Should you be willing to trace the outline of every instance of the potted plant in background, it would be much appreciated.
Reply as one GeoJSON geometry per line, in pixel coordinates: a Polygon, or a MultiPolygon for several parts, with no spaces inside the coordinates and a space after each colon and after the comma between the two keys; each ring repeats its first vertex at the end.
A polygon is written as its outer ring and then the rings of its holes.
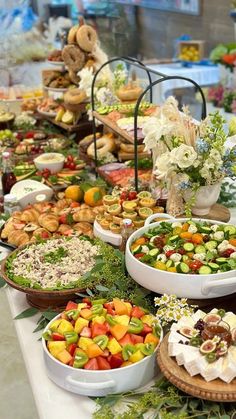
{"type": "Polygon", "coordinates": [[[181,215],[185,211],[189,217],[192,213],[198,215],[205,215],[209,213],[211,206],[217,202],[220,192],[222,180],[226,177],[232,177],[236,176],[236,146],[230,149],[226,148],[227,135],[224,128],[225,121],[218,111],[210,115],[200,123],[191,117],[186,106],[181,113],[178,108],[178,103],[173,97],[169,97],[166,101],[163,106],[159,108],[158,112],[144,128],[143,130],[145,137],[144,141],[146,150],[151,150],[154,157],[153,173],[157,181],[165,181],[169,192],[167,208],[168,212],[173,215],[181,215]]]}

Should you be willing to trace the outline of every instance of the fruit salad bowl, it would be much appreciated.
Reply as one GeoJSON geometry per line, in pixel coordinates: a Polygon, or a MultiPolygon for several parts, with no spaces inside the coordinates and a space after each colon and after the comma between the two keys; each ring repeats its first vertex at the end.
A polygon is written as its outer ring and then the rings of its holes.
{"type": "Polygon", "coordinates": [[[167,214],[160,214],[162,221],[156,222],[150,225],[151,220],[159,218],[158,213],[147,218],[145,226],[134,232],[127,241],[125,258],[127,269],[132,278],[142,286],[159,294],[174,294],[178,297],[183,297],[191,299],[205,299],[221,297],[236,292],[236,268],[235,264],[236,258],[236,227],[213,220],[207,220],[180,218],[176,219],[167,214]],[[169,234],[155,235],[155,229],[162,225],[169,226],[169,234]],[[182,227],[186,228],[189,222],[189,228],[193,233],[185,235],[186,239],[182,240],[182,227]],[[181,255],[175,256],[180,249],[176,250],[178,241],[181,245],[181,255]],[[158,247],[158,242],[164,238],[164,246],[158,247]],[[151,242],[152,236],[157,237],[156,244],[151,242]],[[191,240],[194,235],[197,239],[196,243],[191,240]],[[205,256],[198,257],[199,252],[205,256]],[[197,232],[199,227],[202,233],[197,232]],[[141,245],[135,246],[139,241],[141,245]],[[171,258],[171,254],[176,253],[171,258]]]}
{"type": "Polygon", "coordinates": [[[46,327],[42,336],[43,354],[48,376],[53,381],[59,386],[73,393],[89,396],[104,396],[108,394],[124,392],[146,385],[157,373],[156,353],[163,336],[163,332],[156,319],[153,315],[142,313],[142,308],[114,298],[112,302],[106,303],[102,300],[77,304],[73,302],[69,302],[64,312],[56,316],[46,327]],[[154,319],[156,326],[150,320],[154,319]],[[128,314],[115,314],[117,313],[130,313],[128,314]]]}

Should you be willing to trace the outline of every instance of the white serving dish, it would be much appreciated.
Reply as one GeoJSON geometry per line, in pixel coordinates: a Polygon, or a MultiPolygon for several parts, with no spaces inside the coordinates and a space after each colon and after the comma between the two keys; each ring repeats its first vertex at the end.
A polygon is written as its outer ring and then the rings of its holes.
{"type": "Polygon", "coordinates": [[[94,236],[102,240],[115,246],[120,246],[122,239],[122,238],[121,234],[117,234],[110,231],[111,230],[106,230],[101,227],[99,223],[95,220],[94,224],[93,229],[94,236]]]}
{"type": "MultiPolygon", "coordinates": [[[[126,252],[125,259],[128,272],[135,281],[146,288],[160,294],[174,294],[178,297],[181,297],[193,299],[201,299],[216,298],[222,296],[229,295],[236,292],[236,270],[232,270],[227,272],[206,275],[173,273],[156,269],[145,264],[136,259],[131,253],[130,248],[132,242],[141,236],[151,228],[158,226],[160,222],[156,222],[150,225],[149,225],[152,220],[159,217],[168,219],[172,222],[177,221],[184,222],[189,219],[181,218],[176,219],[167,214],[154,214],[147,218],[144,226],[133,233],[128,240],[126,246],[126,252]]],[[[202,220],[214,224],[226,224],[221,222],[213,220],[202,220]]]]}
{"type": "MultiPolygon", "coordinates": [[[[158,373],[158,367],[156,357],[157,347],[153,354],[144,358],[143,360],[126,367],[119,368],[108,370],[95,371],[91,370],[78,369],[65,365],[53,357],[49,352],[47,348],[45,339],[42,338],[43,354],[48,376],[51,380],[64,389],[77,394],[96,397],[104,396],[108,394],[124,392],[136,389],[145,385],[158,373]]],[[[48,329],[53,321],[60,317],[59,313],[54,319],[52,319],[45,329],[44,332],[48,329]]],[[[160,342],[163,340],[163,330],[161,333],[160,342]]]]}
{"type": "Polygon", "coordinates": [[[15,195],[17,198],[21,207],[24,208],[28,205],[30,204],[34,204],[38,195],[45,195],[45,200],[49,200],[52,198],[53,194],[53,190],[49,187],[45,185],[40,182],[33,180],[27,179],[17,182],[11,189],[11,194],[15,195]]]}
{"type": "Polygon", "coordinates": [[[52,152],[50,153],[44,153],[34,159],[34,163],[37,169],[41,171],[41,170],[48,169],[52,172],[50,173],[56,173],[63,169],[65,158],[65,156],[64,155],[59,153],[52,152]],[[59,161],[50,161],[44,160],[46,161],[40,161],[40,160],[43,156],[46,158],[52,156],[57,156],[61,158],[57,160],[59,161]]]}
{"type": "Polygon", "coordinates": [[[56,112],[48,112],[40,110],[40,109],[38,106],[37,111],[38,113],[44,116],[49,117],[55,118],[57,114],[56,112]]]}

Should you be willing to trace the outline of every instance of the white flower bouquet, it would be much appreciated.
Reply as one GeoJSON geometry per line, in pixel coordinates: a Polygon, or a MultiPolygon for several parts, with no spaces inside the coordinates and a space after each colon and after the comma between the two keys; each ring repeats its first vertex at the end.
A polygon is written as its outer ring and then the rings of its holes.
{"type": "Polygon", "coordinates": [[[178,108],[178,103],[173,97],[169,97],[166,101],[163,106],[159,108],[156,115],[152,118],[151,122],[146,125],[143,130],[145,137],[144,141],[146,150],[153,152],[153,162],[154,166],[153,171],[156,179],[166,181],[169,190],[174,185],[178,193],[183,195],[184,191],[189,190],[193,191],[193,197],[187,204],[187,212],[193,206],[196,194],[201,186],[210,186],[221,182],[225,176],[232,177],[236,177],[236,146],[229,150],[226,149],[225,145],[227,138],[227,134],[224,129],[224,120],[218,112],[209,115],[205,120],[200,123],[190,116],[186,107],[180,112],[178,108]]]}

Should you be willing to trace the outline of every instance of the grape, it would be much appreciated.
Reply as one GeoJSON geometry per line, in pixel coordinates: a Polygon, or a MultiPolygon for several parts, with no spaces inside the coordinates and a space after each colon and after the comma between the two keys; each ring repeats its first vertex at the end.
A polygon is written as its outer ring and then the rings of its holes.
{"type": "Polygon", "coordinates": [[[202,331],[204,329],[205,323],[203,320],[204,319],[199,319],[194,326],[194,328],[200,331],[202,331]]]}

